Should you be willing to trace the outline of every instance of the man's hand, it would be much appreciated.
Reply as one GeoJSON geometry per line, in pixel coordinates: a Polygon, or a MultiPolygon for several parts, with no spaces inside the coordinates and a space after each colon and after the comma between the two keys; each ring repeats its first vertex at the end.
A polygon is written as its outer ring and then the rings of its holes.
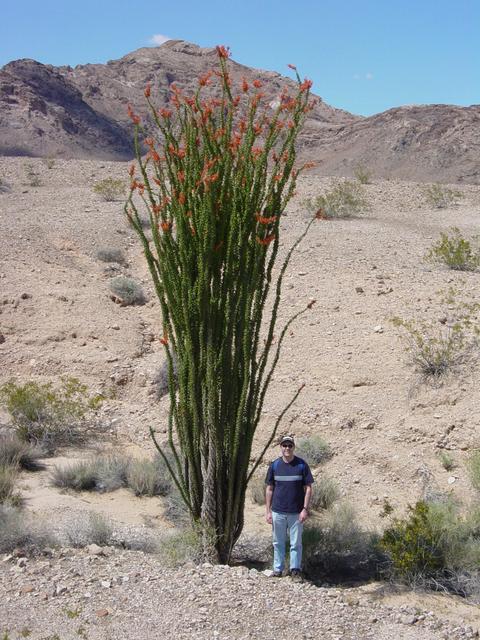
{"type": "Polygon", "coordinates": [[[299,517],[299,521],[302,523],[304,523],[308,517],[308,511],[305,509],[304,509],[300,512],[299,517]]]}
{"type": "Polygon", "coordinates": [[[266,521],[268,524],[272,524],[273,520],[272,519],[272,512],[270,511],[269,510],[266,514],[266,521]]]}

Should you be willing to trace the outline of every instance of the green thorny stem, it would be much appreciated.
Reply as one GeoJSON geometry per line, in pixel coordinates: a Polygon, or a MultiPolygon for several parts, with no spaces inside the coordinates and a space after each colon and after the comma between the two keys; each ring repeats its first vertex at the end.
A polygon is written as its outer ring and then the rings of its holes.
{"type": "Polygon", "coordinates": [[[194,521],[199,522],[210,541],[206,554],[214,561],[228,562],[234,545],[242,530],[246,485],[274,437],[283,416],[302,389],[297,390],[277,420],[266,446],[248,473],[252,443],[266,394],[289,324],[314,303],[291,316],[276,341],[275,331],[283,278],[293,251],[306,234],[313,219],[288,252],[274,283],[273,304],[263,341],[260,337],[265,304],[271,287],[273,269],[279,247],[280,218],[294,192],[300,169],[294,169],[295,143],[307,112],[312,108],[309,79],[302,82],[297,72],[298,89],[293,97],[284,89],[276,106],[262,104],[261,82],[241,83],[239,95],[233,98],[227,49],[218,46],[219,70],[201,76],[196,94],[187,98],[175,85],[171,85],[171,109],[156,109],[151,100],[149,85],[144,92],[160,138],[146,137],[138,116],[128,109],[135,126],[135,146],[139,177],[135,164],[130,168],[131,190],[124,211],[140,238],[162,311],[163,337],[169,368],[170,411],[167,437],[173,457],[153,438],[194,521]],[[147,236],[134,197],[142,200],[149,214],[151,237],[147,236]],[[216,97],[203,99],[202,91],[214,77],[220,86],[216,97]],[[145,157],[141,152],[142,141],[149,150],[145,157]],[[178,364],[177,381],[174,374],[174,357],[178,364]]]}

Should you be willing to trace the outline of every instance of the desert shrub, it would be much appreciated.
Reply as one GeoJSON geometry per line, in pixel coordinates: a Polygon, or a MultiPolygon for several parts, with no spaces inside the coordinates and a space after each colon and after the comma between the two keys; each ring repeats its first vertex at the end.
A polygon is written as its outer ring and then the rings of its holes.
{"type": "Polygon", "coordinates": [[[36,471],[45,467],[38,459],[45,455],[44,451],[38,447],[19,439],[18,437],[10,435],[0,435],[0,465],[9,465],[18,466],[29,471],[36,471]]]}
{"type": "Polygon", "coordinates": [[[96,254],[96,258],[100,261],[109,263],[114,262],[120,264],[126,264],[126,258],[125,254],[122,249],[118,248],[110,247],[104,247],[97,250],[96,254]]]}
{"type": "Polygon", "coordinates": [[[370,205],[366,196],[363,186],[357,182],[346,180],[338,183],[324,194],[311,199],[307,199],[304,203],[310,213],[315,213],[317,217],[334,218],[346,218],[360,215],[366,212],[370,209],[370,205]]]}
{"type": "Polygon", "coordinates": [[[15,493],[14,488],[18,473],[16,467],[11,465],[0,465],[0,505],[5,505],[18,506],[21,501],[19,494],[15,493]]]}
{"type": "Polygon", "coordinates": [[[111,280],[110,284],[110,288],[114,295],[120,299],[124,305],[141,305],[145,304],[146,300],[142,287],[129,277],[119,276],[111,280]]]}
{"type": "Polygon", "coordinates": [[[361,579],[371,578],[377,574],[378,566],[386,559],[378,546],[378,536],[374,533],[364,530],[359,524],[354,509],[347,503],[338,503],[332,510],[325,513],[321,521],[315,519],[307,520],[303,535],[304,563],[305,570],[312,575],[319,574],[336,579],[352,578],[361,579]]]}
{"type": "Polygon", "coordinates": [[[478,351],[480,331],[477,318],[480,305],[476,302],[469,302],[458,298],[458,292],[451,287],[443,296],[444,314],[441,319],[434,322],[407,320],[396,318],[391,319],[394,325],[405,330],[404,338],[411,363],[422,376],[429,378],[437,378],[465,363],[472,359],[472,355],[478,351]]]}
{"type": "Polygon", "coordinates": [[[124,457],[113,455],[108,455],[61,468],[56,466],[51,475],[51,481],[52,485],[60,488],[66,488],[78,491],[87,491],[110,492],[127,485],[127,476],[129,464],[128,460],[124,457]]]}
{"type": "Polygon", "coordinates": [[[41,527],[32,525],[25,514],[21,512],[18,508],[0,504],[0,553],[8,553],[12,551],[16,548],[20,548],[30,551],[37,551],[49,546],[53,546],[55,541],[51,533],[41,527]]]}
{"type": "Polygon", "coordinates": [[[182,527],[184,528],[190,525],[190,515],[177,487],[174,485],[170,493],[166,497],[164,515],[169,521],[177,527],[182,527]]]}
{"type": "Polygon", "coordinates": [[[469,458],[467,464],[468,471],[470,479],[472,485],[475,489],[480,491],[480,451],[475,451],[469,458]]]}
{"type": "Polygon", "coordinates": [[[425,259],[430,262],[447,266],[449,269],[461,271],[475,271],[480,265],[480,250],[478,246],[478,236],[475,236],[471,241],[463,237],[460,231],[457,227],[452,227],[449,233],[441,233],[439,242],[438,240],[427,253],[425,259]]]}
{"type": "Polygon", "coordinates": [[[87,424],[87,413],[99,407],[103,398],[99,395],[90,396],[86,387],[77,378],[62,378],[60,385],[55,388],[52,383],[38,383],[31,380],[21,385],[12,380],[0,386],[0,403],[5,406],[11,417],[17,435],[20,440],[33,443],[50,452],[54,451],[56,447],[81,442],[84,438],[84,430],[80,429],[87,424]]]}
{"type": "Polygon", "coordinates": [[[56,162],[55,158],[51,156],[48,156],[43,158],[42,157],[42,161],[48,170],[52,170],[55,166],[56,162]]]}
{"type": "Polygon", "coordinates": [[[467,596],[480,592],[480,576],[478,569],[480,558],[480,536],[479,521],[480,515],[478,509],[474,510],[466,517],[461,517],[458,512],[458,506],[451,500],[436,502],[419,501],[414,507],[410,507],[407,516],[403,519],[395,519],[392,524],[384,533],[379,544],[387,554],[391,563],[389,570],[393,577],[414,586],[418,585],[435,589],[442,588],[467,596]]]}
{"type": "Polygon", "coordinates": [[[113,528],[110,520],[100,513],[93,511],[76,515],[75,522],[65,527],[63,532],[68,544],[73,547],[83,547],[93,543],[99,546],[107,546],[114,545],[113,532],[113,528]]]}
{"type": "Polygon", "coordinates": [[[297,442],[296,453],[299,457],[305,459],[310,466],[316,466],[324,462],[332,457],[332,452],[330,447],[326,441],[319,435],[312,435],[312,436],[300,438],[297,442]]]}
{"type": "Polygon", "coordinates": [[[249,483],[250,494],[252,499],[255,504],[261,505],[265,505],[265,493],[266,487],[264,478],[253,476],[249,483]]]}
{"type": "Polygon", "coordinates": [[[42,181],[38,173],[32,164],[28,163],[29,164],[25,164],[24,168],[26,183],[29,186],[33,187],[37,187],[42,185],[42,181]]]}
{"type": "Polygon", "coordinates": [[[158,453],[152,461],[146,460],[135,460],[130,462],[127,470],[126,483],[136,496],[164,496],[169,494],[172,489],[172,480],[165,463],[158,453]]]}
{"type": "Polygon", "coordinates": [[[323,476],[317,480],[313,486],[312,499],[311,497],[310,508],[314,511],[326,510],[330,509],[340,496],[340,492],[337,483],[327,476],[323,476]]]}
{"type": "Polygon", "coordinates": [[[114,179],[110,177],[102,180],[98,182],[94,185],[94,190],[103,200],[108,201],[114,201],[120,199],[124,196],[125,190],[125,185],[123,181],[118,179],[114,179]]]}
{"type": "Polygon", "coordinates": [[[439,460],[442,466],[445,470],[449,471],[453,469],[455,465],[452,455],[445,451],[441,451],[439,454],[439,460]]]}
{"type": "Polygon", "coordinates": [[[362,184],[370,184],[372,177],[372,172],[369,168],[362,164],[358,164],[353,168],[354,177],[362,184]]]}
{"type": "Polygon", "coordinates": [[[434,208],[445,208],[457,204],[460,199],[463,198],[463,194],[459,191],[448,188],[438,183],[436,183],[425,186],[423,190],[424,196],[428,204],[434,208]]]}

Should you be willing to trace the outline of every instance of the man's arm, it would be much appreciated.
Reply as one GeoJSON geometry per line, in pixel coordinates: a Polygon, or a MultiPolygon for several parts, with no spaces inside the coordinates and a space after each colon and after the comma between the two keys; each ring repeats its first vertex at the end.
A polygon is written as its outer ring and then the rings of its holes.
{"type": "Polygon", "coordinates": [[[312,486],[311,484],[305,485],[304,490],[304,507],[299,517],[300,522],[304,522],[307,518],[309,514],[308,512],[309,506],[311,500],[312,492],[312,486]]]}
{"type": "Polygon", "coordinates": [[[267,524],[272,524],[272,511],[271,507],[273,494],[273,486],[271,485],[266,485],[265,497],[266,515],[265,513],[266,519],[267,524]]]}

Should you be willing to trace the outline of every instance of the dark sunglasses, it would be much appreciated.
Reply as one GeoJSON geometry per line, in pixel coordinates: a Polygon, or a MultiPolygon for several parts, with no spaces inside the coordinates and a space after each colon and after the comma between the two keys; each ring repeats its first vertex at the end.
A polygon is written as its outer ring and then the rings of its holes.
{"type": "Polygon", "coordinates": [[[294,445],[290,443],[286,443],[281,445],[284,448],[293,448],[294,445]]]}

